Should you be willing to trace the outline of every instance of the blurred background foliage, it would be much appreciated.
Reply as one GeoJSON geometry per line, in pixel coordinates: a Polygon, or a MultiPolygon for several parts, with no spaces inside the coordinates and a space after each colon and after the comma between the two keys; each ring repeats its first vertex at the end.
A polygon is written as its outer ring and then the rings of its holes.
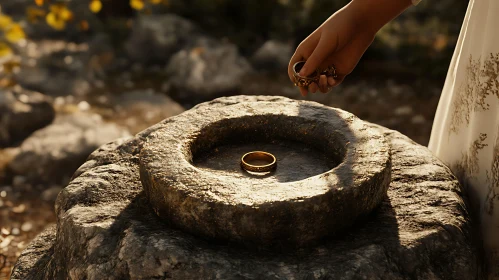
{"type": "MultiPolygon", "coordinates": [[[[284,41],[291,41],[297,45],[335,11],[347,4],[349,0],[262,0],[246,1],[224,0],[171,0],[166,10],[173,12],[200,23],[206,30],[219,36],[227,36],[240,47],[243,54],[250,54],[264,42],[269,39],[276,39],[284,41]]],[[[372,67],[382,67],[388,71],[392,69],[399,73],[404,72],[411,74],[431,76],[440,80],[444,78],[453,51],[468,2],[463,0],[455,1],[442,0],[440,1],[423,1],[416,7],[410,8],[395,21],[391,22],[380,31],[374,43],[364,56],[364,60],[379,61],[372,67]]]]}
{"type": "MultiPolygon", "coordinates": [[[[26,36],[23,27],[30,38],[45,37],[63,37],[78,41],[90,33],[104,31],[112,35],[113,41],[118,47],[126,37],[132,20],[139,14],[153,14],[174,13],[196,22],[210,35],[225,38],[237,45],[243,55],[250,55],[267,40],[275,39],[291,43],[295,46],[334,12],[346,4],[348,0],[254,0],[250,1],[232,0],[82,0],[78,1],[32,0],[1,0],[0,4],[2,8],[0,27],[2,34],[0,42],[0,56],[5,56],[11,53],[11,45],[26,36]],[[53,31],[48,31],[45,27],[50,27],[53,31]]],[[[468,2],[463,0],[456,1],[442,0],[440,1],[423,1],[416,7],[412,7],[380,31],[375,41],[364,57],[364,61],[372,61],[364,67],[383,72],[414,75],[424,75],[441,80],[445,77],[447,67],[449,63],[468,2]]]]}

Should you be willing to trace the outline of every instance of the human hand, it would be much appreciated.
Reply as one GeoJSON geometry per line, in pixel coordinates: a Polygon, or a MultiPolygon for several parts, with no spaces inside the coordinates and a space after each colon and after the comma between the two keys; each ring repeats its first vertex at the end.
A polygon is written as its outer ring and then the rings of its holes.
{"type": "Polygon", "coordinates": [[[347,75],[351,73],[366,50],[374,39],[377,30],[362,23],[361,15],[363,11],[358,9],[353,5],[349,4],[334,14],[310,35],[300,43],[290,61],[288,68],[288,74],[292,82],[295,82],[292,67],[296,62],[306,60],[306,62],[299,73],[300,76],[305,77],[311,74],[318,68],[322,70],[333,64],[336,68],[337,78],[327,77],[321,74],[318,84],[313,82],[308,88],[300,87],[300,91],[303,96],[307,95],[308,91],[314,93],[318,90],[325,93],[342,82],[347,75]]]}

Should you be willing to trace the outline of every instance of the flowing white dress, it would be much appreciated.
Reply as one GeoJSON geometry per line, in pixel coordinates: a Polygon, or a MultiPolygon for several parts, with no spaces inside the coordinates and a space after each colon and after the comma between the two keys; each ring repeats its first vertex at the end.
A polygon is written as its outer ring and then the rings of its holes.
{"type": "Polygon", "coordinates": [[[429,149],[444,162],[448,165],[461,182],[470,199],[471,211],[479,221],[487,265],[489,272],[489,279],[499,279],[499,0],[471,0],[469,4],[456,47],[450,66],[435,117],[429,145],[429,149]]]}

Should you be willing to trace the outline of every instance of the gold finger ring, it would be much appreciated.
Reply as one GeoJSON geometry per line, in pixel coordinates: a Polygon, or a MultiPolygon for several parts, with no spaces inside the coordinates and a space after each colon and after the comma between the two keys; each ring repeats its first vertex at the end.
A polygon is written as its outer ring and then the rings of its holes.
{"type": "Polygon", "coordinates": [[[299,75],[299,73],[302,68],[305,64],[305,61],[299,61],[293,65],[293,75],[295,80],[295,84],[293,85],[300,87],[307,87],[312,83],[314,83],[318,84],[321,75],[325,75],[328,77],[332,77],[336,79],[338,77],[337,74],[336,69],[334,65],[329,66],[325,70],[321,71],[320,69],[316,69],[312,74],[306,77],[303,77],[299,75]]]}
{"type": "Polygon", "coordinates": [[[321,74],[326,75],[328,77],[333,77],[335,79],[338,77],[335,66],[333,65],[330,66],[323,71],[322,72],[321,74]]]}
{"type": "Polygon", "coordinates": [[[241,167],[247,171],[256,172],[266,172],[274,170],[276,168],[277,164],[275,156],[270,153],[261,151],[253,151],[243,155],[241,159],[241,167]]]}
{"type": "Polygon", "coordinates": [[[318,83],[320,75],[318,75],[319,73],[317,70],[309,76],[305,77],[300,76],[299,73],[305,63],[305,61],[299,61],[293,65],[293,74],[295,81],[295,86],[302,87],[307,87],[311,84],[315,82],[316,83],[318,83]]]}

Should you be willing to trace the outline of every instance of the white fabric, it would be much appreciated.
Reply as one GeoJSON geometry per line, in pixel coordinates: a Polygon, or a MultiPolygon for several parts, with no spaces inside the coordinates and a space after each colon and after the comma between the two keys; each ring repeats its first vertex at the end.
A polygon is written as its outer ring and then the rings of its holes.
{"type": "Polygon", "coordinates": [[[489,272],[489,279],[499,279],[499,35],[499,0],[471,0],[468,7],[437,110],[429,144],[429,148],[443,161],[447,164],[461,181],[470,199],[473,213],[477,217],[480,224],[489,272]]]}

